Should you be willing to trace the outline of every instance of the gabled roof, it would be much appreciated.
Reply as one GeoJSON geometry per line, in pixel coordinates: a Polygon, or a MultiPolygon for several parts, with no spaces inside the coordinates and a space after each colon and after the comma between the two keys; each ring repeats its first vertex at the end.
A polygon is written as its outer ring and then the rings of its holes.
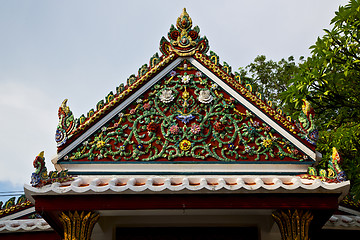
{"type": "Polygon", "coordinates": [[[43,219],[28,219],[26,220],[10,220],[0,221],[0,233],[10,233],[14,232],[18,233],[19,232],[28,232],[26,233],[41,231],[52,231],[52,229],[50,225],[43,219]]]}
{"type": "MultiPolygon", "coordinates": [[[[34,204],[27,199],[25,195],[21,195],[16,201],[16,197],[11,198],[2,206],[2,202],[0,202],[0,208],[1,206],[0,215],[0,237],[2,233],[3,234],[16,233],[22,232],[29,233],[47,231],[52,231],[50,225],[36,213],[34,204]]],[[[33,236],[32,234],[28,237],[33,236]]]]}
{"type": "MultiPolygon", "coordinates": [[[[359,199],[355,200],[355,198],[349,194],[348,195],[344,197],[340,204],[341,206],[346,208],[358,212],[356,213],[360,213],[360,201],[359,199]]],[[[360,217],[360,214],[359,215],[360,217]]]]}
{"type": "Polygon", "coordinates": [[[0,202],[0,220],[9,220],[21,218],[27,215],[32,215],[35,211],[34,205],[24,196],[26,195],[21,195],[16,201],[16,197],[11,198],[3,204],[4,203],[0,202]]]}
{"type": "Polygon", "coordinates": [[[332,215],[331,217],[326,223],[323,228],[324,229],[333,229],[352,230],[360,230],[360,218],[359,216],[345,215],[341,215],[335,214],[337,215],[332,215]]]}
{"type": "MultiPolygon", "coordinates": [[[[68,168],[73,164],[78,164],[129,163],[172,163],[181,162],[185,164],[194,163],[240,163],[245,164],[262,163],[265,170],[270,164],[277,163],[291,165],[285,169],[276,165],[277,173],[286,172],[301,173],[306,172],[307,167],[295,167],[290,164],[307,165],[312,164],[317,158],[315,147],[317,132],[313,123],[313,112],[306,101],[300,121],[297,125],[289,116],[285,116],[280,109],[273,109],[271,101],[265,101],[259,93],[253,93],[251,85],[242,82],[238,73],[232,74],[229,64],[220,65],[218,56],[214,53],[206,54],[209,48],[207,37],[199,37],[199,27],[192,28],[192,21],[185,9],[177,21],[176,27],[172,26],[168,35],[169,41],[163,37],[160,42],[161,58],[156,53],[150,60],[149,66],[145,64],[139,69],[138,76],[130,76],[125,87],[121,84],[117,89],[116,94],[110,93],[105,100],[98,103],[96,111],[92,110],[85,116],[75,119],[65,100],[59,109],[60,122],[57,129],[58,157],[52,161],[68,168]]],[[[106,165],[97,165],[100,174],[105,171],[106,165]]],[[[240,169],[247,169],[244,164],[240,169]]],[[[217,166],[213,169],[209,168],[213,173],[217,166]]],[[[169,169],[162,169],[165,173],[169,169]]],[[[233,165],[232,169],[239,167],[233,165]]]]}

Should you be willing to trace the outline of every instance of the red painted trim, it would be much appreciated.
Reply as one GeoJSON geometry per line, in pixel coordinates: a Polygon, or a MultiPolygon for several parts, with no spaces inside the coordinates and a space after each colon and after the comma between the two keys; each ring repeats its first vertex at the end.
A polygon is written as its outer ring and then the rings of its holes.
{"type": "Polygon", "coordinates": [[[153,195],[155,194],[131,195],[120,194],[118,195],[78,195],[56,196],[39,195],[34,197],[36,201],[36,212],[78,210],[129,210],[162,209],[289,209],[293,208],[302,209],[335,210],[338,206],[338,194],[280,194],[255,194],[251,195],[231,194],[163,194],[153,195]]]}
{"type": "Polygon", "coordinates": [[[61,240],[62,238],[54,231],[40,231],[36,232],[23,232],[5,233],[0,234],[0,238],[3,240],[22,240],[27,239],[46,240],[61,240]]]}
{"type": "Polygon", "coordinates": [[[46,211],[40,211],[42,212],[37,211],[43,218],[52,228],[53,229],[62,237],[63,237],[63,227],[58,217],[60,212],[56,211],[50,211],[44,212],[46,211]]]}

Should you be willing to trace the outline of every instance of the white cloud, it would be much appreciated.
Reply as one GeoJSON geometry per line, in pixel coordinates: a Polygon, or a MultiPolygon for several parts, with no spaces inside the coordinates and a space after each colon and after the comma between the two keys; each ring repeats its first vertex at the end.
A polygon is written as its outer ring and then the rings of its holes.
{"type": "Polygon", "coordinates": [[[0,107],[1,111],[0,120],[0,147],[2,154],[0,160],[0,181],[9,181],[15,184],[19,184],[29,182],[31,174],[34,170],[32,163],[36,156],[40,151],[45,150],[47,158],[47,166],[51,167],[49,161],[51,155],[55,154],[56,149],[53,137],[54,133],[49,132],[49,129],[55,129],[57,120],[55,115],[56,111],[51,110],[50,106],[52,101],[51,97],[47,92],[43,92],[27,84],[16,82],[0,82],[0,107]]]}

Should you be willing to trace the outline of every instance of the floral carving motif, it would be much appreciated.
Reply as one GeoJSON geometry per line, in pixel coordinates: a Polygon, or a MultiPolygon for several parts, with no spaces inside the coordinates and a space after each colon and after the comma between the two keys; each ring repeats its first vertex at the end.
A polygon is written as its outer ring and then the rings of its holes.
{"type": "Polygon", "coordinates": [[[149,104],[148,102],[144,104],[143,107],[144,110],[149,110],[151,107],[150,102],[149,104]]]}
{"type": "Polygon", "coordinates": [[[225,128],[223,124],[220,122],[216,122],[214,125],[214,130],[218,132],[222,132],[225,128]]]}
{"type": "Polygon", "coordinates": [[[169,132],[174,135],[179,133],[180,129],[179,129],[178,125],[173,125],[169,128],[169,132]]]}
{"type": "Polygon", "coordinates": [[[188,115],[177,115],[179,116],[175,117],[181,121],[186,124],[191,121],[191,120],[195,118],[196,117],[190,114],[188,115]]]}
{"type": "Polygon", "coordinates": [[[160,96],[160,100],[165,103],[170,103],[172,100],[173,102],[174,96],[172,93],[172,90],[168,90],[166,89],[164,90],[163,90],[160,96]]]}
{"type": "Polygon", "coordinates": [[[201,90],[199,95],[198,100],[202,103],[208,104],[209,103],[213,100],[213,98],[210,92],[210,90],[201,90]]]}
{"type": "Polygon", "coordinates": [[[150,122],[147,126],[147,130],[151,132],[155,132],[157,128],[158,127],[156,123],[152,122],[150,122]]]}
{"type": "Polygon", "coordinates": [[[188,151],[191,147],[191,142],[187,140],[182,140],[179,145],[180,145],[180,149],[184,151],[188,151]]]}
{"type": "Polygon", "coordinates": [[[192,75],[187,75],[186,73],[183,75],[178,77],[180,78],[182,83],[185,84],[189,83],[192,77],[192,75]]]}
{"type": "Polygon", "coordinates": [[[195,123],[193,123],[190,130],[192,132],[190,133],[196,134],[200,133],[201,130],[200,125],[199,125],[195,123]]]}

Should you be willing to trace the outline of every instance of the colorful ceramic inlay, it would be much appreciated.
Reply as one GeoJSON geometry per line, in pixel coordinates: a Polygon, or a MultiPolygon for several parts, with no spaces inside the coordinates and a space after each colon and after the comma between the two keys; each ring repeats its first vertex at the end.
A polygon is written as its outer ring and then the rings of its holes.
{"type": "Polygon", "coordinates": [[[301,178],[308,179],[319,179],[326,182],[341,182],[346,181],[346,177],[345,172],[341,169],[340,164],[340,160],[341,162],[340,156],[335,147],[333,147],[333,150],[332,155],[327,165],[327,169],[319,169],[318,173],[315,167],[309,167],[308,170],[308,174],[300,175],[301,178]]]}
{"type": "Polygon", "coordinates": [[[33,163],[34,168],[36,169],[34,173],[32,173],[31,180],[31,185],[34,187],[41,187],[45,185],[50,184],[54,182],[64,182],[68,181],[73,180],[73,178],[68,176],[67,174],[67,170],[59,172],[55,171],[50,171],[48,174],[45,164],[45,160],[44,153],[43,151],[39,153],[39,154],[35,159],[33,163]]]}
{"type": "Polygon", "coordinates": [[[255,116],[186,60],[158,82],[154,86],[101,128],[67,156],[64,160],[117,161],[243,161],[275,160],[302,161],[308,158],[290,143],[284,139],[270,127],[255,116]]]}

